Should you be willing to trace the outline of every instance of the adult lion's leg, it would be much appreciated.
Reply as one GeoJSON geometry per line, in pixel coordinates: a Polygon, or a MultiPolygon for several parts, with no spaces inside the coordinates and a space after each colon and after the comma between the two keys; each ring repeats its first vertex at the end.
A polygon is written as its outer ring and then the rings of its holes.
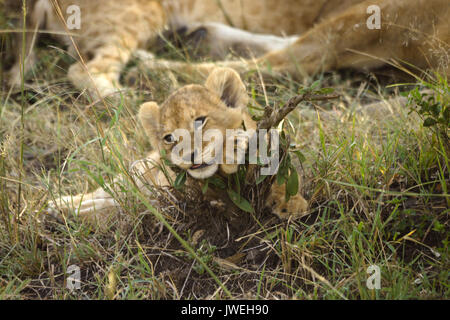
{"type": "Polygon", "coordinates": [[[120,74],[123,68],[130,58],[133,51],[138,48],[137,40],[129,38],[125,47],[118,43],[110,43],[95,50],[94,57],[83,65],[82,61],[74,64],[69,68],[68,75],[69,80],[78,88],[83,90],[87,88],[94,97],[105,97],[121,89],[119,82],[120,74]]]}
{"type": "Polygon", "coordinates": [[[438,56],[448,50],[448,43],[450,39],[448,16],[450,12],[447,0],[432,0],[428,1],[418,0],[381,0],[377,1],[369,1],[353,6],[337,16],[321,23],[299,38],[297,42],[287,48],[269,53],[257,60],[259,65],[269,64],[274,70],[298,75],[309,75],[322,71],[327,71],[343,68],[369,69],[384,65],[386,61],[394,58],[422,68],[431,66],[440,68],[438,56]],[[370,24],[368,20],[370,16],[377,13],[367,14],[368,7],[374,4],[380,9],[381,19],[380,28],[369,29],[370,24]]]}
{"type": "MultiPolygon", "coordinates": [[[[103,97],[111,94],[122,88],[119,84],[120,74],[128,61],[136,50],[145,46],[149,40],[156,37],[158,32],[163,29],[166,19],[162,5],[159,1],[139,1],[130,0],[126,1],[97,1],[103,4],[96,6],[86,1],[82,1],[80,9],[84,11],[83,20],[83,25],[79,32],[80,37],[69,38],[72,45],[71,51],[73,55],[78,58],[77,48],[84,59],[71,66],[68,72],[69,79],[78,89],[87,89],[96,97],[103,97]]],[[[66,5],[70,4],[70,0],[66,0],[66,5]]]]}
{"type": "MultiPolygon", "coordinates": [[[[282,49],[267,53],[256,60],[226,61],[217,62],[216,65],[233,68],[239,72],[243,72],[259,67],[262,72],[268,70],[285,73],[300,77],[312,75],[318,72],[347,68],[363,70],[372,69],[383,65],[393,59],[406,62],[420,68],[432,67],[442,69],[444,73],[448,73],[448,51],[450,39],[450,21],[448,17],[450,13],[450,7],[447,0],[379,0],[377,1],[367,1],[351,7],[339,14],[320,23],[301,36],[296,42],[282,49]],[[369,7],[374,4],[380,9],[380,28],[369,29],[373,21],[369,19],[374,13],[367,13],[369,7]]],[[[151,70],[171,70],[181,73],[207,75],[214,67],[215,63],[198,63],[198,64],[151,59],[144,64],[151,70]]]]}
{"type": "MultiPolygon", "coordinates": [[[[200,56],[205,55],[212,59],[219,60],[226,58],[230,53],[243,57],[258,57],[271,51],[283,49],[294,43],[300,37],[296,36],[277,36],[269,34],[262,34],[254,33],[220,23],[214,22],[207,22],[203,23],[192,23],[177,30],[173,31],[167,31],[168,38],[163,41],[173,41],[179,45],[194,45],[195,49],[201,53],[200,56]]],[[[158,46],[167,45],[162,41],[158,41],[158,46]]]]}
{"type": "MultiPolygon", "coordinates": [[[[182,29],[181,35],[176,35],[178,41],[182,43],[191,41],[191,38],[199,38],[198,42],[196,46],[201,47],[208,56],[216,60],[221,60],[231,53],[236,54],[242,57],[258,57],[275,50],[279,50],[290,46],[297,41],[298,36],[283,37],[266,34],[258,34],[235,28],[219,23],[212,22],[208,23],[193,23],[182,29]],[[202,34],[197,37],[196,33],[202,34]]],[[[234,69],[239,72],[244,72],[255,66],[252,61],[238,60],[220,61],[212,63],[191,63],[182,61],[178,61],[159,59],[152,55],[144,51],[139,50],[136,56],[140,63],[140,67],[151,72],[172,71],[182,74],[190,75],[194,74],[206,77],[217,67],[229,67],[234,69]]],[[[140,71],[138,68],[133,68],[128,73],[126,78],[131,79],[136,78],[140,71]]]]}

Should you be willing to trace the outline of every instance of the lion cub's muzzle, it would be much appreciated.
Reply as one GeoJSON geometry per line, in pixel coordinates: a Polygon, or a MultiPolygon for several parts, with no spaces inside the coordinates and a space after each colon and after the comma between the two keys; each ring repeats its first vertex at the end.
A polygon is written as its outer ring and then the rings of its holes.
{"type": "Polygon", "coordinates": [[[212,176],[218,171],[219,167],[219,165],[214,163],[215,164],[207,164],[203,164],[193,165],[187,170],[188,172],[193,178],[198,179],[206,179],[212,176]]]}
{"type": "Polygon", "coordinates": [[[249,137],[247,131],[240,129],[233,129],[234,133],[224,137],[216,137],[209,142],[202,145],[201,150],[190,147],[181,155],[172,150],[171,159],[173,163],[182,169],[187,171],[194,179],[206,179],[214,175],[220,169],[222,173],[229,175],[237,172],[239,164],[245,163],[245,156],[248,149],[249,137]],[[192,148],[196,151],[191,152],[192,148]]]}
{"type": "Polygon", "coordinates": [[[201,154],[196,150],[193,152],[187,152],[187,154],[180,157],[172,152],[171,158],[172,162],[182,169],[187,171],[193,178],[198,179],[206,179],[214,175],[218,171],[221,158],[221,156],[216,157],[214,153],[218,150],[222,150],[220,146],[216,146],[213,142],[203,146],[201,154]]]}

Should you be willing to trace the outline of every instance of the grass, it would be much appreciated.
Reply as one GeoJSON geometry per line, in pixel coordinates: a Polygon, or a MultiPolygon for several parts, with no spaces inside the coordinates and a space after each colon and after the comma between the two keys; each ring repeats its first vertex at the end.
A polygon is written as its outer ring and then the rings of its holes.
{"type": "Polygon", "coordinates": [[[163,101],[172,90],[186,83],[203,81],[185,76],[176,80],[163,74],[145,73],[121,100],[95,106],[68,83],[65,72],[72,61],[63,50],[55,50],[46,39],[38,49],[39,63],[28,76],[23,91],[14,92],[2,87],[0,107],[0,299],[196,299],[200,298],[303,299],[449,299],[448,214],[449,153],[432,129],[424,127],[420,117],[394,99],[411,87],[387,88],[386,84],[396,83],[391,78],[379,84],[377,75],[332,73],[297,82],[285,76],[266,80],[264,89],[257,74],[248,74],[245,79],[253,106],[282,103],[298,93],[299,88],[319,80],[322,86],[333,87],[343,97],[339,100],[316,105],[306,103],[292,113],[285,125],[304,156],[302,192],[312,205],[310,215],[297,221],[282,222],[267,212],[256,219],[244,213],[235,220],[225,218],[204,203],[182,196],[175,202],[162,191],[157,203],[143,196],[125,179],[115,197],[120,201],[122,214],[107,226],[108,231],[104,232],[83,224],[75,218],[59,223],[41,223],[46,202],[61,195],[75,194],[92,189],[111,181],[135,160],[143,158],[151,148],[136,119],[139,103],[148,100],[163,101]],[[67,270],[72,264],[81,268],[81,289],[73,291],[67,289],[67,270]],[[373,264],[381,269],[381,290],[367,288],[368,268],[373,264]],[[376,108],[365,104],[382,101],[376,108]]]}

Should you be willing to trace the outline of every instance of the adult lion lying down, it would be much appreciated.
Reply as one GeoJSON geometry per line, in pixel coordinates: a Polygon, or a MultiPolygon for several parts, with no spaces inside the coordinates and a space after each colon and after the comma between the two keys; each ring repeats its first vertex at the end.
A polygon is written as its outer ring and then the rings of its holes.
{"type": "MultiPolygon", "coordinates": [[[[250,52],[259,57],[255,60],[231,61],[221,64],[243,71],[259,66],[270,66],[273,71],[286,72],[298,77],[324,71],[346,68],[365,70],[379,67],[392,58],[422,69],[438,69],[444,74],[449,74],[450,4],[448,0],[282,0],[226,0],[216,1],[194,0],[96,0],[28,0],[28,30],[48,31],[68,46],[70,54],[80,59],[68,69],[68,77],[78,89],[89,89],[93,95],[105,96],[119,89],[120,71],[138,49],[152,47],[159,32],[167,27],[173,30],[183,29],[188,34],[195,34],[200,30],[204,45],[209,46],[212,57],[221,58],[229,51],[240,52],[250,52]]],[[[186,72],[198,71],[208,75],[213,68],[214,64],[191,64],[147,58],[145,62],[150,69],[170,69],[186,72]]],[[[25,72],[32,67],[36,59],[33,53],[34,35],[29,31],[26,41],[27,54],[25,72]]],[[[21,58],[11,70],[9,82],[13,85],[19,83],[21,71],[21,58]]],[[[22,48],[19,44],[16,58],[21,56],[22,48]]],[[[18,1],[13,0],[16,10],[18,1]]]]}

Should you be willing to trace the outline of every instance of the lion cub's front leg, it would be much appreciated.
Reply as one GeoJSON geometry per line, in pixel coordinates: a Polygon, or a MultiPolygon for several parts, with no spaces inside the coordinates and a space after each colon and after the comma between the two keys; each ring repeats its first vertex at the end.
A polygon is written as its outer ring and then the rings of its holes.
{"type": "MultiPolygon", "coordinates": [[[[108,223],[120,209],[120,203],[116,198],[121,194],[119,178],[115,178],[113,182],[107,189],[99,188],[93,192],[86,194],[80,194],[73,196],[65,196],[58,198],[53,202],[49,203],[48,213],[56,219],[61,220],[61,212],[64,216],[72,212],[82,220],[96,226],[105,227],[108,223]]],[[[129,172],[133,180],[133,184],[142,192],[149,197],[153,196],[152,190],[156,187],[165,187],[171,185],[165,174],[160,168],[159,152],[154,151],[146,159],[134,162],[129,172]]]]}
{"type": "Polygon", "coordinates": [[[105,223],[111,215],[112,212],[119,207],[119,203],[108,193],[104,189],[100,188],[91,193],[85,194],[81,194],[74,196],[64,196],[57,199],[54,203],[49,204],[48,213],[60,221],[61,219],[60,213],[66,215],[70,212],[74,212],[76,216],[80,217],[82,221],[85,221],[94,225],[101,225],[105,223]]]}
{"type": "Polygon", "coordinates": [[[279,185],[275,182],[272,186],[267,201],[268,207],[272,208],[272,212],[282,219],[287,219],[291,217],[295,218],[299,218],[303,216],[307,215],[308,206],[308,202],[300,195],[291,196],[288,202],[285,201],[285,185],[279,185]]]}

